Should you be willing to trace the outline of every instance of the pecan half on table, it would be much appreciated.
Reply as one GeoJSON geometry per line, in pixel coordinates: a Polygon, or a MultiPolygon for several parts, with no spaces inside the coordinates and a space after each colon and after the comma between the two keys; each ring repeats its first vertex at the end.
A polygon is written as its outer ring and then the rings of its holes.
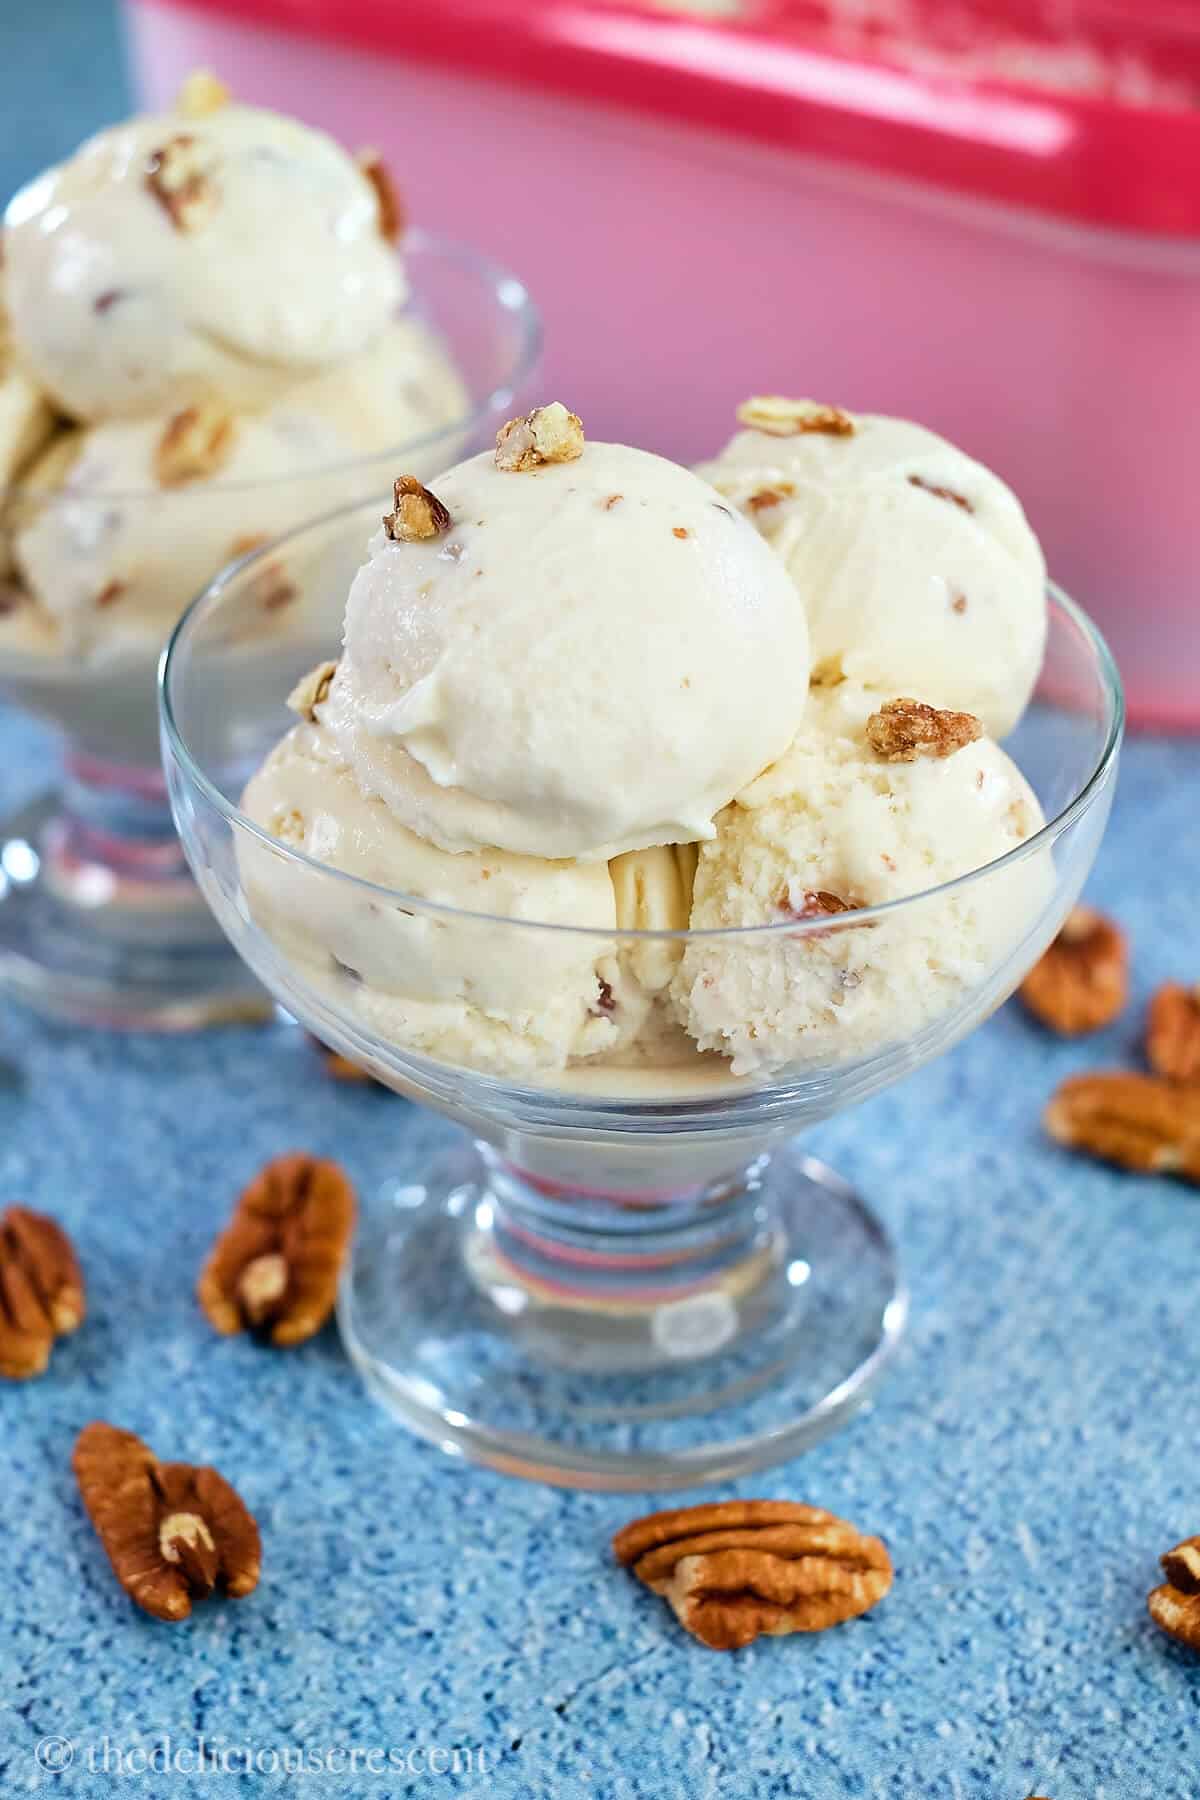
{"type": "Polygon", "coordinates": [[[869,1611],[887,1592],[892,1582],[892,1566],[885,1544],[824,1510],[787,1501],[735,1501],[657,1512],[632,1523],[617,1534],[612,1543],[616,1558],[670,1604],[681,1624],[706,1647],[721,1650],[744,1647],[759,1636],[818,1631],[869,1611]]]}
{"type": "Polygon", "coordinates": [[[1187,1082],[1200,1082],[1200,984],[1189,988],[1176,983],[1166,983],[1152,997],[1147,1019],[1146,1036],[1146,1052],[1151,1068],[1159,1075],[1172,1080],[1187,1082]]]}
{"type": "Polygon", "coordinates": [[[120,1584],[139,1607],[161,1620],[176,1621],[189,1617],[194,1599],[202,1599],[218,1587],[235,1599],[246,1596],[259,1584],[262,1547],[257,1524],[231,1485],[212,1468],[161,1462],[135,1434],[96,1420],[82,1429],[71,1462],[83,1502],[120,1584]]]}
{"type": "Polygon", "coordinates": [[[1061,1083],[1044,1112],[1043,1121],[1048,1134],[1059,1143],[1133,1172],[1169,1174],[1200,1185],[1200,1089],[1141,1074],[1103,1071],[1074,1076],[1061,1083]]]}
{"type": "Polygon", "coordinates": [[[1123,931],[1110,919],[1089,907],[1077,905],[1069,914],[1058,935],[1021,984],[1018,994],[1027,1009],[1052,1031],[1069,1036],[1086,1034],[1110,1024],[1124,1008],[1128,995],[1128,949],[1123,931]]]}
{"type": "Polygon", "coordinates": [[[76,1330],[85,1316],[86,1298],[82,1274],[70,1240],[53,1219],[14,1205],[0,1213],[0,1377],[17,1380],[39,1375],[46,1369],[55,1340],[76,1330]]]}
{"type": "Polygon", "coordinates": [[[1167,1581],[1152,1591],[1147,1602],[1151,1616],[1161,1629],[1193,1650],[1200,1650],[1200,1537],[1192,1537],[1182,1542],[1159,1559],[1167,1581]]]}
{"type": "Polygon", "coordinates": [[[303,1154],[288,1154],[270,1161],[242,1194],[232,1220],[215,1245],[198,1283],[198,1299],[215,1330],[229,1336],[248,1328],[265,1333],[276,1347],[291,1347],[312,1337],[326,1322],[335,1302],[340,1272],[352,1238],[356,1211],[354,1189],[337,1163],[303,1154]]]}

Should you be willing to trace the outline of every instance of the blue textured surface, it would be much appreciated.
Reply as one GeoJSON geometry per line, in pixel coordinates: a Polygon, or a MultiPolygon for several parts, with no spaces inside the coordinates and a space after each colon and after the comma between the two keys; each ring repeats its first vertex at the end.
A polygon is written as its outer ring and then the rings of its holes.
{"type": "MultiPolygon", "coordinates": [[[[1143,740],[1128,751],[1113,823],[1090,893],[1125,919],[1136,943],[1136,1001],[1119,1027],[1079,1048],[1051,1043],[1010,1007],[944,1061],[813,1135],[813,1148],[863,1187],[901,1240],[916,1300],[907,1350],[872,1410],[806,1457],[736,1491],[811,1498],[886,1536],[898,1564],[895,1589],[873,1616],[834,1632],[713,1657],[684,1638],[664,1607],[607,1562],[607,1540],[639,1500],[555,1493],[457,1466],[401,1434],[362,1394],[331,1333],[290,1356],[212,1337],[190,1297],[197,1265],[238,1188],[264,1158],[294,1144],[341,1157],[364,1192],[447,1129],[390,1097],[332,1087],[293,1033],[231,1030],[180,1042],[74,1034],[0,1012],[0,1049],[20,1066],[21,1085],[0,1091],[0,1197],[52,1210],[76,1236],[90,1280],[91,1317],[38,1384],[0,1389],[0,1494],[5,1582],[0,1621],[0,1795],[312,1791],[353,1800],[437,1791],[529,1800],[870,1796],[879,1800],[1019,1800],[1033,1788],[1058,1800],[1196,1800],[1200,1662],[1159,1637],[1144,1613],[1160,1550],[1200,1527],[1194,1406],[1200,1351],[1194,1281],[1200,1209],[1185,1187],[1121,1177],[1056,1153],[1038,1134],[1041,1099],[1068,1069],[1134,1057],[1146,993],[1166,975],[1198,976],[1200,748],[1143,740]],[[202,1607],[188,1627],[166,1628],[136,1614],[115,1585],[80,1508],[67,1462],[75,1430],[97,1413],[140,1431],[165,1455],[212,1461],[236,1481],[264,1528],[265,1580],[251,1601],[202,1607]],[[213,1746],[330,1751],[482,1747],[490,1775],[169,1775],[119,1776],[103,1750],[192,1744],[198,1732],[213,1746]],[[78,1746],[70,1774],[38,1773],[34,1745],[57,1733],[78,1746]]],[[[4,188],[120,108],[118,64],[106,8],[62,1],[0,19],[4,188]],[[72,33],[74,91],[49,43],[72,33]]],[[[42,738],[0,721],[0,805],[25,796],[44,772],[42,738]]]]}
{"type": "MultiPolygon", "coordinates": [[[[91,1318],[38,1383],[0,1391],[0,1476],[8,1576],[0,1635],[0,1792],[107,1793],[102,1776],[37,1776],[33,1746],[55,1732],[84,1745],[190,1742],[196,1732],[230,1747],[481,1746],[496,1766],[488,1778],[441,1776],[446,1791],[504,1796],[858,1796],[1019,1800],[1033,1787],[1057,1800],[1195,1800],[1200,1662],[1161,1638],[1144,1613],[1157,1553],[1199,1526],[1193,1406],[1200,1356],[1193,1282],[1200,1212],[1189,1190],[1072,1161],[1039,1137],[1040,1101],[1068,1068],[1134,1057],[1146,992],[1167,974],[1194,974],[1200,748],[1145,741],[1129,749],[1112,827],[1090,892],[1127,921],[1136,945],[1137,997],[1122,1024],[1081,1048],[1052,1043],[1011,1006],[941,1063],[813,1134],[813,1147],[867,1191],[902,1242],[916,1300],[908,1346],[872,1410],[806,1457],[735,1491],[810,1498],[886,1536],[898,1569],[894,1591],[871,1617],[820,1637],[762,1643],[732,1658],[709,1655],[683,1636],[665,1609],[607,1561],[609,1533],[641,1508],[638,1499],[557,1493],[455,1465],[401,1433],[360,1391],[332,1333],[288,1356],[213,1337],[190,1297],[195,1272],[236,1191],[266,1156],[296,1144],[341,1157],[365,1194],[448,1128],[388,1095],[336,1088],[288,1029],[232,1030],[178,1041],[70,1033],[8,1011],[0,1035],[24,1082],[0,1095],[0,1196],[52,1210],[77,1237],[90,1282],[91,1318]],[[96,1413],[140,1431],[165,1455],[212,1461],[234,1480],[261,1521],[266,1547],[264,1584],[250,1602],[204,1606],[186,1628],[163,1627],[137,1615],[114,1584],[75,1495],[67,1460],[75,1430],[96,1413]]],[[[0,803],[17,798],[39,773],[34,734],[0,724],[0,803]]],[[[436,1789],[433,1777],[310,1776],[322,1793],[372,1797],[436,1789]]],[[[185,1785],[181,1774],[122,1785],[158,1797],[185,1785]]]]}

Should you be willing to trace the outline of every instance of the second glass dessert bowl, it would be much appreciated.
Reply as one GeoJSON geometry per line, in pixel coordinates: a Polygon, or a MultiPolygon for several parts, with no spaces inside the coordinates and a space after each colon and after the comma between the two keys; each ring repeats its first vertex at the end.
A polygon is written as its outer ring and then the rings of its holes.
{"type": "MultiPolygon", "coordinates": [[[[928,892],[868,909],[790,917],[777,924],[708,932],[593,931],[454,909],[333,870],[263,830],[238,805],[245,780],[290,722],[284,697],[313,664],[337,653],[345,593],[379,513],[367,505],[313,523],[218,578],[176,629],[161,671],[164,759],[177,825],[200,888],[235,947],[265,986],[301,1023],[396,1091],[465,1127],[460,1143],[427,1160],[398,1147],[395,1174],[365,1205],[338,1312],[346,1347],[373,1393],[409,1426],[448,1449],[514,1473],[576,1485],[658,1490],[718,1480],[787,1458],[840,1421],[867,1395],[898,1344],[907,1303],[888,1233],[847,1183],[808,1156],[796,1134],[916,1069],[981,1023],[1011,992],[1059,928],[1089,872],[1110,805],[1121,727],[1120,684],[1091,623],[1063,594],[1052,594],[1046,659],[1036,700],[1008,744],[1041,804],[1048,823],[994,863],[928,892]],[[522,971],[568,970],[580,959],[614,975],[636,960],[669,972],[683,964],[736,997],[817,981],[829,998],[809,1055],[742,1074],[665,1024],[622,1051],[541,1073],[533,1043],[527,1073],[498,1073],[483,1036],[429,1024],[440,968],[502,971],[519,988],[522,971]],[[301,627],[270,659],[236,660],[266,562],[282,553],[301,576],[301,627]],[[962,956],[963,934],[986,953],[962,956]]],[[[599,1008],[613,1004],[612,987],[601,980],[599,1008]]]]}
{"type": "MultiPolygon", "coordinates": [[[[98,485],[0,489],[0,696],[55,727],[63,742],[63,777],[0,826],[0,986],[46,1013],[80,1023],[185,1028],[270,1010],[261,990],[231,952],[193,886],[171,822],[159,759],[154,674],[164,635],[154,622],[181,608],[226,559],[342,502],[388,493],[397,462],[429,474],[490,436],[529,379],[540,355],[541,324],[526,289],[512,274],[466,248],[411,230],[402,249],[414,297],[401,315],[458,374],[465,399],[459,416],[389,449],[328,464],[306,447],[299,418],[290,442],[281,415],[280,464],[292,471],[258,480],[130,491],[98,485]],[[127,627],[128,595],[100,593],[96,641],[75,651],[54,640],[3,567],[4,542],[27,523],[37,526],[52,580],[78,584],[74,553],[97,559],[107,543],[137,542],[152,577],[155,557],[162,571],[152,618],[127,627]]],[[[256,562],[257,617],[248,605],[239,626],[240,660],[271,666],[280,641],[296,632],[297,581],[274,555],[256,562]]]]}

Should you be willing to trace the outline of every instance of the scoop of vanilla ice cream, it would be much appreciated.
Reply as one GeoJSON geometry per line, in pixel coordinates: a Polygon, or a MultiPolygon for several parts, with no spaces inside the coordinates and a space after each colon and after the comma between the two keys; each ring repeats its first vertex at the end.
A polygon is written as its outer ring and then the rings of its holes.
{"type": "MultiPolygon", "coordinates": [[[[6,517],[16,573],[53,632],[54,649],[82,655],[100,643],[145,638],[160,643],[166,629],[223,563],[358,491],[351,471],[317,472],[345,460],[350,451],[334,426],[315,414],[287,406],[265,413],[198,423],[199,436],[220,434],[221,457],[210,473],[174,478],[162,450],[172,420],[120,420],[64,432],[29,469],[6,517]]],[[[267,612],[287,604],[286,557],[282,556],[262,576],[262,601],[267,612]]]]}
{"type": "Polygon", "coordinates": [[[348,596],[343,659],[322,717],[365,790],[383,797],[401,822],[447,851],[496,846],[525,855],[603,860],[630,849],[710,838],[714,814],[788,745],[803,711],[808,665],[807,628],[786,571],[754,531],[699,478],[663,459],[628,447],[590,442],[576,458],[519,471],[499,468],[489,453],[464,462],[433,482],[451,522],[436,537],[415,543],[377,536],[348,596]]]}
{"type": "Polygon", "coordinates": [[[1001,738],[1013,727],[1028,701],[1041,664],[1046,630],[1045,563],[1017,498],[997,476],[922,426],[901,420],[780,402],[761,410],[751,401],[742,414],[763,424],[738,433],[716,459],[698,471],[749,517],[784,560],[804,600],[809,622],[815,680],[850,678],[886,696],[914,693],[934,705],[966,709],[979,716],[990,735],[1001,738]],[[788,404],[807,425],[786,435],[788,404]]]}
{"type": "MultiPolygon", "coordinates": [[[[303,381],[287,393],[287,410],[321,418],[332,424],[343,440],[361,454],[381,453],[402,445],[415,447],[406,454],[415,459],[417,473],[431,473],[420,461],[418,440],[464,421],[471,407],[467,389],[437,335],[418,319],[401,316],[392,322],[370,347],[335,368],[303,381]]],[[[457,447],[440,437],[436,447],[440,468],[457,447]]]]}
{"type": "Polygon", "coordinates": [[[6,289],[15,337],[29,369],[67,413],[88,421],[163,412],[205,398],[251,409],[265,404],[284,387],[367,349],[383,331],[405,292],[400,262],[383,234],[379,194],[354,159],[324,133],[259,109],[226,104],[199,117],[172,114],[140,118],[102,132],[16,195],[7,210],[5,236],[6,289]]]}
{"type": "Polygon", "coordinates": [[[237,850],[250,908],[257,922],[307,981],[389,1040],[443,1061],[495,1073],[517,1074],[562,1068],[569,1059],[614,1049],[623,1036],[614,995],[613,943],[602,935],[617,923],[613,887],[606,865],[547,861],[490,850],[452,856],[402,827],[381,800],[365,797],[322,726],[306,723],[291,730],[248,783],[241,807],[267,833],[335,870],[399,892],[392,898],[336,879],[243,836],[237,850]],[[458,910],[445,915],[404,906],[404,895],[458,910]],[[597,934],[531,928],[516,922],[596,928],[597,934]]]}
{"type": "MultiPolygon", "coordinates": [[[[671,989],[681,1021],[700,1047],[731,1055],[734,1074],[750,1074],[864,1058],[913,1036],[962,1005],[983,983],[998,982],[993,1003],[1004,997],[1003,967],[1035,924],[1053,882],[1048,854],[1034,855],[1002,871],[861,925],[839,908],[873,906],[924,892],[995,860],[1030,836],[1044,822],[1037,799],[1010,758],[992,741],[983,737],[946,756],[891,762],[872,750],[864,729],[878,698],[845,683],[813,694],[805,725],[788,753],[719,817],[717,838],[700,849],[691,920],[693,930],[762,926],[828,915],[829,929],[799,935],[778,931],[740,940],[698,939],[689,942],[671,989]]],[[[1022,969],[1014,959],[1010,988],[1022,969]]]]}

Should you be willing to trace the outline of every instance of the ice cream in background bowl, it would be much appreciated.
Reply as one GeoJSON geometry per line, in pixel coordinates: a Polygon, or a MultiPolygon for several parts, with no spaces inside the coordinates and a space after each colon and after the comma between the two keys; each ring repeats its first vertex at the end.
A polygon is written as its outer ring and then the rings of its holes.
{"type": "MultiPolygon", "coordinates": [[[[67,780],[0,828],[21,876],[0,897],[0,983],[52,1014],[107,1023],[185,1025],[265,1007],[197,901],[172,829],[158,764],[154,669],[171,626],[214,572],[305,520],[390,487],[397,457],[426,474],[453,459],[503,416],[538,355],[538,320],[519,281],[471,252],[407,227],[404,199],[374,152],[353,153],[299,122],[239,103],[210,75],[188,81],[174,111],[106,129],[13,197],[5,217],[0,292],[0,692],[51,723],[66,739],[67,780]]],[[[306,632],[303,586],[282,559],[259,570],[257,615],[239,631],[244,662],[306,632]]]]}
{"type": "MultiPolygon", "coordinates": [[[[1004,743],[990,731],[976,657],[956,643],[932,663],[932,698],[902,632],[894,676],[877,600],[846,623],[840,660],[816,660],[813,615],[849,610],[838,562],[779,553],[753,508],[695,474],[630,446],[592,442],[568,407],[552,402],[504,426],[494,449],[430,477],[398,471],[387,508],[356,507],[293,533],[210,586],[176,631],[161,674],[165,762],[178,824],[201,889],[237,949],[290,1013],[388,1086],[457,1120],[476,1142],[400,1172],[367,1215],[340,1303],[344,1339],[373,1392],[427,1437],[510,1470],[603,1487],[687,1485],[789,1455],[857,1404],[892,1354],[904,1317],[904,1293],[887,1233],[855,1194],[796,1147],[795,1134],[946,1050],[1004,1000],[1057,930],[1092,861],[1109,805],[1121,720],[1119,686],[1102,643],[1073,603],[1042,585],[1032,605],[1025,556],[1014,558],[1010,622],[991,547],[928,528],[869,493],[846,500],[842,536],[892,534],[918,636],[931,590],[970,564],[995,611],[980,642],[1004,743]],[[222,645],[254,614],[253,584],[273,557],[307,570],[318,659],[283,644],[261,686],[220,707],[222,645]],[[1035,637],[1056,698],[1025,707],[1035,637]],[[872,656],[849,673],[856,641],[875,635],[872,656]]],[[[859,424],[835,409],[789,402],[797,429],[847,450],[859,424]]],[[[973,477],[983,534],[986,482],[973,477]]]]}

